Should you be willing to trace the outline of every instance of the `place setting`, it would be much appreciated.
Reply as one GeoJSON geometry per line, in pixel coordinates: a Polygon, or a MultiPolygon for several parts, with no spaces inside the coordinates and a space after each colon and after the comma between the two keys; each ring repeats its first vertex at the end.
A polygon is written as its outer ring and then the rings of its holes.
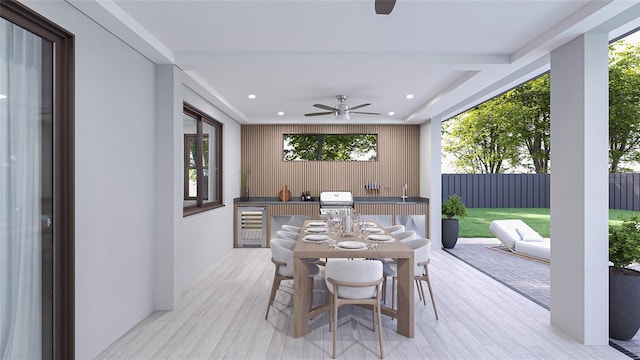
{"type": "Polygon", "coordinates": [[[310,226],[312,227],[308,227],[305,231],[305,233],[321,234],[325,234],[328,232],[328,228],[326,227],[316,227],[310,226]]]}
{"type": "Polygon", "coordinates": [[[310,235],[306,235],[301,239],[306,242],[317,243],[322,243],[326,242],[330,240],[329,236],[325,234],[308,234],[310,235]]]}
{"type": "Polygon", "coordinates": [[[391,235],[383,234],[371,234],[367,236],[367,239],[378,242],[390,242],[394,241],[394,239],[391,235]]]}

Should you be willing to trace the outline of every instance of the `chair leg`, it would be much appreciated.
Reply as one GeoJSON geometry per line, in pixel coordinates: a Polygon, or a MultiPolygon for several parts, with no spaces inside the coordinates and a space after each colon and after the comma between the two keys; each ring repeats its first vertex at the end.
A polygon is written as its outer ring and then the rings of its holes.
{"type": "Polygon", "coordinates": [[[387,278],[386,275],[382,284],[382,300],[380,300],[386,304],[386,300],[387,284],[387,278]]]}
{"type": "MultiPolygon", "coordinates": [[[[338,311],[337,300],[334,296],[332,309],[333,311],[333,327],[334,325],[333,332],[333,359],[337,358],[336,357],[336,343],[337,323],[337,313],[338,311]]],[[[336,294],[332,295],[335,296],[335,295],[336,294]]]]}
{"type": "Polygon", "coordinates": [[[280,285],[280,279],[277,273],[277,271],[274,276],[274,278],[270,295],[269,301],[266,312],[265,319],[266,321],[268,318],[269,310],[273,303],[275,298],[276,292],[280,285]]]}
{"type": "Polygon", "coordinates": [[[374,315],[377,309],[378,327],[378,332],[380,351],[380,358],[382,359],[384,358],[383,347],[381,331],[382,331],[381,320],[381,312],[380,305],[379,301],[376,301],[377,305],[374,305],[374,315]]]}
{"type": "Polygon", "coordinates": [[[434,299],[431,285],[429,276],[427,271],[426,276],[426,280],[432,303],[436,320],[438,320],[438,316],[434,299]]]}
{"type": "Polygon", "coordinates": [[[419,300],[423,300],[424,296],[420,282],[416,277],[415,282],[416,288],[418,292],[419,298],[419,300]]]}
{"type": "Polygon", "coordinates": [[[396,284],[397,278],[395,277],[393,277],[392,282],[392,291],[391,295],[392,299],[392,309],[396,310],[395,309],[395,304],[396,284]]]}

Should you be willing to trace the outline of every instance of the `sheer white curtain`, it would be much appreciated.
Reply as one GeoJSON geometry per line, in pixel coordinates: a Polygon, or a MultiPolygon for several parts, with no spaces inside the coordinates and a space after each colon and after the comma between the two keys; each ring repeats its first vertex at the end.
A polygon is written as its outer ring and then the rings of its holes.
{"type": "Polygon", "coordinates": [[[40,224],[41,202],[41,158],[42,50],[41,39],[3,19],[0,19],[0,94],[7,96],[0,96],[0,359],[41,359],[41,298],[41,231],[40,224]]]}

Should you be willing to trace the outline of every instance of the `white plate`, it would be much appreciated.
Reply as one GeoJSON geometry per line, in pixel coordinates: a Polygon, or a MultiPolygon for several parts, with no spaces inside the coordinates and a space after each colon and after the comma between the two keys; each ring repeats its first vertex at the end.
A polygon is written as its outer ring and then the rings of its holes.
{"type": "Polygon", "coordinates": [[[362,242],[356,241],[342,241],[344,242],[339,242],[337,245],[342,248],[347,249],[357,250],[362,249],[366,249],[366,244],[362,242]]]}
{"type": "Polygon", "coordinates": [[[306,231],[304,232],[311,233],[326,233],[328,230],[328,228],[324,227],[313,227],[306,229],[306,231]]]}
{"type": "Polygon", "coordinates": [[[385,230],[380,228],[374,227],[376,228],[367,228],[367,231],[370,233],[383,233],[384,231],[385,230]]]}
{"type": "Polygon", "coordinates": [[[372,234],[367,237],[371,240],[378,241],[393,241],[393,237],[389,235],[381,234],[372,234]]]}
{"type": "Polygon", "coordinates": [[[310,222],[309,221],[308,226],[312,226],[316,227],[318,226],[322,227],[326,227],[326,222],[310,222]]]}
{"type": "Polygon", "coordinates": [[[327,241],[329,240],[329,236],[325,235],[322,235],[312,234],[310,235],[305,235],[303,239],[304,240],[310,242],[322,242],[327,241]]]}
{"type": "Polygon", "coordinates": [[[362,226],[367,227],[377,227],[377,224],[373,222],[369,222],[365,221],[366,222],[362,222],[362,226]]]}

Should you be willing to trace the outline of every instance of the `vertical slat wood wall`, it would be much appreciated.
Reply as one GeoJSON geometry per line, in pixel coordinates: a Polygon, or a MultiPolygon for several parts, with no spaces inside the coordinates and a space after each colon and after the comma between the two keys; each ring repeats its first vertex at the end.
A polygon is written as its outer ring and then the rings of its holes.
{"type": "Polygon", "coordinates": [[[365,193],[364,185],[366,181],[377,181],[381,186],[378,196],[401,196],[402,188],[405,182],[408,186],[410,196],[419,196],[419,125],[243,125],[241,131],[241,166],[251,168],[249,179],[250,196],[277,196],[285,183],[294,197],[300,196],[302,191],[309,191],[314,198],[323,190],[343,190],[352,191],[355,197],[372,196],[365,193]],[[311,161],[283,161],[283,135],[296,133],[357,134],[378,134],[378,160],[373,162],[311,161]]]}

